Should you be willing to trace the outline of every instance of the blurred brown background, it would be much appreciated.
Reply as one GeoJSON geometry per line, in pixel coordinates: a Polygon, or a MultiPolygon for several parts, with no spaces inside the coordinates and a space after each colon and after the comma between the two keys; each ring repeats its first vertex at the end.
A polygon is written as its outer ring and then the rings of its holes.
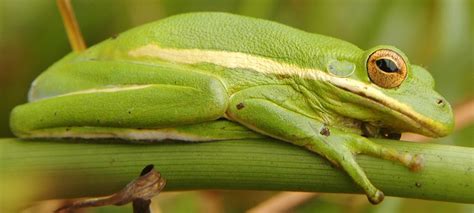
{"type": "MultiPolygon", "coordinates": [[[[123,0],[72,0],[86,43],[90,46],[135,26],[175,14],[196,11],[223,11],[272,20],[311,32],[333,36],[353,43],[364,49],[380,44],[390,44],[396,46],[407,54],[412,63],[424,66],[430,71],[436,80],[436,87],[454,106],[474,97],[474,35],[474,1],[470,0],[295,0],[123,0]]],[[[0,137],[11,137],[8,124],[9,113],[14,106],[25,102],[29,86],[35,77],[53,63],[68,53],[70,49],[60,16],[54,1],[36,0],[0,0],[0,137]]],[[[311,212],[316,209],[332,212],[349,211],[358,212],[397,212],[407,210],[418,210],[428,212],[473,212],[473,206],[446,203],[390,198],[377,207],[368,206],[365,201],[353,208],[348,208],[346,204],[337,201],[342,198],[329,195],[319,199],[315,199],[296,209],[297,212],[311,212]]],[[[220,209],[229,212],[240,212],[258,203],[273,193],[219,192],[218,200],[222,201],[220,209]]],[[[163,209],[174,212],[203,211],[203,198],[214,197],[195,192],[168,196],[173,200],[164,204],[163,209]]],[[[435,142],[473,147],[474,125],[471,124],[448,137],[436,140],[435,142]]],[[[118,211],[117,207],[110,210],[106,208],[102,211],[118,211]]]]}

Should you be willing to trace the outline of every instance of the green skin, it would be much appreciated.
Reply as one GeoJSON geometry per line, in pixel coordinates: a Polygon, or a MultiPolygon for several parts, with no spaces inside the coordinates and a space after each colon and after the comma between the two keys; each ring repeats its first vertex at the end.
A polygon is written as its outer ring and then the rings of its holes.
{"type": "Polygon", "coordinates": [[[450,106],[440,95],[433,90],[434,82],[430,74],[421,67],[409,64],[403,53],[391,46],[381,46],[365,51],[347,42],[333,38],[305,32],[273,22],[223,13],[192,13],[172,17],[138,27],[94,46],[81,53],[72,53],[56,63],[34,81],[29,95],[30,103],[15,107],[11,115],[11,128],[15,135],[25,138],[66,138],[70,137],[89,138],[120,138],[132,140],[151,140],[176,139],[191,141],[213,141],[232,139],[272,137],[306,148],[323,156],[347,172],[365,192],[372,203],[378,203],[383,200],[383,193],[373,186],[355,160],[354,154],[365,154],[399,162],[415,171],[422,167],[422,157],[385,148],[370,141],[370,137],[382,137],[388,133],[414,132],[434,137],[444,136],[453,129],[453,114],[450,106]],[[368,78],[366,62],[371,52],[381,48],[388,49],[396,52],[403,57],[407,65],[407,77],[399,87],[389,89],[377,86],[368,78]],[[309,71],[317,74],[308,75],[309,71]]]}

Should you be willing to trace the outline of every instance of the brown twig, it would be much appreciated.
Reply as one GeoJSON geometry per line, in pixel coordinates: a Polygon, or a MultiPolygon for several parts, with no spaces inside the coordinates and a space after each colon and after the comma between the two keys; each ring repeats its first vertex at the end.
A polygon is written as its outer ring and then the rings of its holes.
{"type": "Polygon", "coordinates": [[[289,212],[293,208],[302,204],[318,195],[318,193],[304,192],[282,192],[261,203],[255,207],[247,211],[249,213],[270,213],[289,212]]]}
{"type": "Polygon", "coordinates": [[[74,13],[70,0],[57,0],[57,4],[63,20],[70,44],[74,52],[81,52],[85,50],[86,46],[81,32],[74,13]]]}
{"type": "Polygon", "coordinates": [[[88,198],[81,198],[66,200],[65,204],[54,212],[67,212],[73,209],[88,207],[96,207],[108,205],[122,205],[133,202],[133,208],[135,213],[150,213],[150,208],[151,198],[157,195],[164,187],[166,183],[165,179],[161,177],[160,173],[153,169],[153,165],[148,165],[141,171],[140,177],[127,184],[127,186],[120,191],[114,194],[108,196],[88,198]]]}

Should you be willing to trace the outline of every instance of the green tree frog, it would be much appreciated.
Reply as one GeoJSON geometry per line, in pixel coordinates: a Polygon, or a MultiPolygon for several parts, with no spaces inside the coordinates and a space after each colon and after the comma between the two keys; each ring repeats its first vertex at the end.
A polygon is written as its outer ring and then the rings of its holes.
{"type": "Polygon", "coordinates": [[[454,126],[451,106],[435,91],[433,78],[424,68],[410,64],[404,53],[392,46],[377,46],[365,51],[348,42],[325,36],[302,31],[274,22],[224,13],[202,12],[174,16],[135,28],[100,43],[80,53],[71,53],[50,67],[33,82],[29,94],[29,103],[18,106],[11,113],[11,130],[20,138],[114,138],[157,141],[168,139],[196,142],[271,137],[303,147],[322,156],[345,171],[365,192],[372,203],[379,203],[385,196],[369,180],[355,160],[355,154],[365,154],[397,162],[413,170],[421,169],[422,156],[404,153],[373,143],[370,138],[381,137],[396,138],[402,132],[413,132],[432,137],[446,136],[454,126]]]}

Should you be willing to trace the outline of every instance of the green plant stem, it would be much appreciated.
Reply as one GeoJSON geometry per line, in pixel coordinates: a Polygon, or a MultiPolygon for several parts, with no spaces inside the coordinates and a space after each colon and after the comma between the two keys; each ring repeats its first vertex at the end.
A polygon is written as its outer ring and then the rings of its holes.
{"type": "MultiPolygon", "coordinates": [[[[143,167],[148,164],[154,164],[156,169],[168,180],[165,190],[224,189],[279,190],[349,193],[360,193],[361,191],[343,171],[332,167],[328,161],[302,148],[286,143],[269,139],[253,140],[241,140],[199,143],[171,142],[148,144],[127,144],[123,142],[113,141],[88,142],[76,140],[58,141],[45,140],[31,141],[24,141],[17,139],[0,139],[0,193],[6,195],[15,192],[34,200],[104,195],[114,193],[139,175],[143,167]],[[19,193],[23,189],[29,193],[19,193]]],[[[364,169],[372,182],[388,196],[393,196],[470,203],[474,203],[474,160],[474,148],[380,140],[375,141],[400,150],[424,155],[425,165],[421,172],[414,173],[396,163],[367,156],[359,156],[357,160],[364,169]]],[[[4,195],[2,202],[12,198],[4,195]]]]}

